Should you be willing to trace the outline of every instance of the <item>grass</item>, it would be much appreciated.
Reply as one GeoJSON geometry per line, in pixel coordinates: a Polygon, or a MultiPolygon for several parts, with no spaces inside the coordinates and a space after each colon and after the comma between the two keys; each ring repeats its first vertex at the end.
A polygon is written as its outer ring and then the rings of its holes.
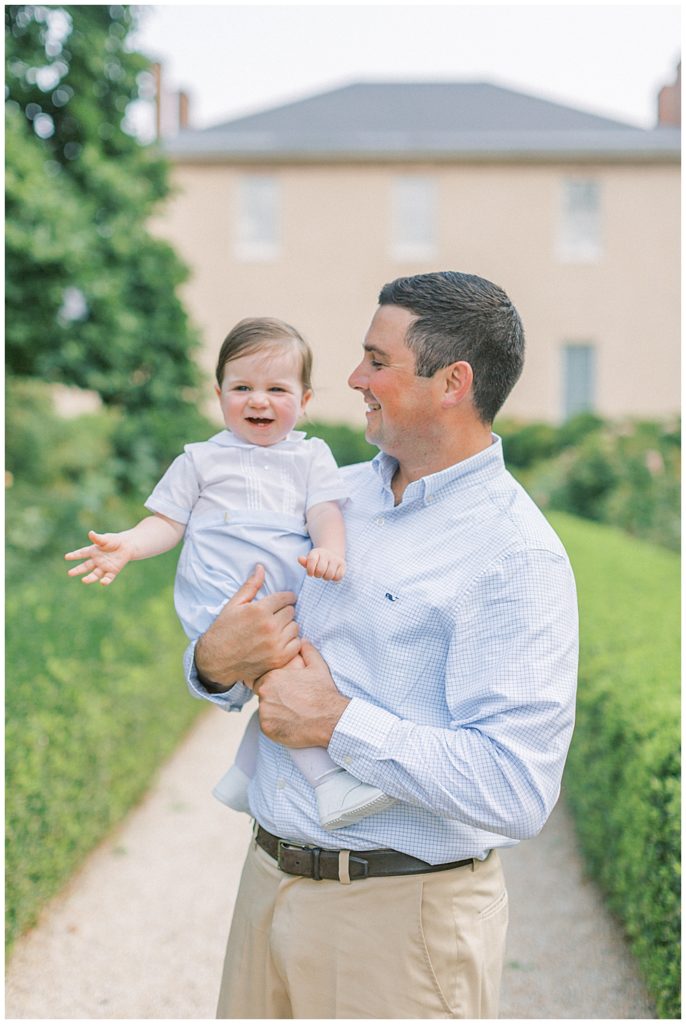
{"type": "Polygon", "coordinates": [[[173,610],[172,592],[174,553],[130,567],[109,589],[66,578],[66,564],[59,558],[34,566],[35,574],[6,580],[6,942],[9,950],[19,934],[34,923],[41,906],[60,889],[88,853],[144,794],[162,760],[170,754],[202,706],[189,697],[183,678],[182,655],[186,642],[173,610]]]}
{"type": "Polygon", "coordinates": [[[621,531],[562,515],[549,517],[562,537],[574,566],[579,595],[581,650],[576,729],[565,775],[565,787],[588,868],[605,890],[609,905],[623,924],[661,1017],[680,1018],[680,568],[678,555],[626,536],[621,531]]]}

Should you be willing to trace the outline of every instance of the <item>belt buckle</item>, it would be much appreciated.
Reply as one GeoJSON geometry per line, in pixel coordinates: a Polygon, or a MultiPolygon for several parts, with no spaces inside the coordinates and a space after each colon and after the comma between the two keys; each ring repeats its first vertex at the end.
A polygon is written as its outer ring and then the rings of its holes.
{"type": "Polygon", "coordinates": [[[283,870],[282,861],[282,853],[291,849],[298,849],[303,850],[307,849],[306,845],[284,840],[279,838],[277,841],[277,864],[279,868],[283,870]]]}
{"type": "Polygon", "coordinates": [[[296,874],[316,880],[322,880],[319,868],[321,852],[320,848],[279,839],[277,849],[277,865],[279,869],[289,874],[296,874]],[[310,857],[307,862],[308,870],[304,871],[304,855],[302,863],[296,865],[295,872],[286,863],[286,855],[292,851],[298,851],[303,855],[309,853],[310,857]]]}

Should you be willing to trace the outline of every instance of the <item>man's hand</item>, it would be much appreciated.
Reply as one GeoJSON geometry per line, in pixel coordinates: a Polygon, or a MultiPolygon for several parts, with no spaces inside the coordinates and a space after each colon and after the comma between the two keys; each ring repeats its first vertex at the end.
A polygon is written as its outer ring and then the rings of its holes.
{"type": "Polygon", "coordinates": [[[242,681],[249,685],[269,670],[288,664],[300,651],[300,642],[297,624],[294,620],[296,595],[290,592],[279,592],[254,600],[264,581],[264,568],[258,565],[253,573],[224,607],[217,618],[198,641],[195,650],[195,662],[200,680],[210,692],[226,692],[235,682],[242,681]]]}
{"type": "Polygon", "coordinates": [[[337,690],[326,663],[316,649],[308,641],[302,641],[300,652],[305,667],[291,665],[266,673],[252,686],[260,701],[259,714],[261,729],[267,737],[288,747],[327,747],[337,723],[350,701],[337,690]]]}

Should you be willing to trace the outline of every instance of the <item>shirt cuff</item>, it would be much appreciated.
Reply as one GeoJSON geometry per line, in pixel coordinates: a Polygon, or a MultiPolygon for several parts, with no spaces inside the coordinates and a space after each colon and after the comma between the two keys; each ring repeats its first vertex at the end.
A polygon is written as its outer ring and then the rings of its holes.
{"type": "Polygon", "coordinates": [[[352,698],[335,727],[328,749],[329,754],[336,763],[355,774],[355,766],[366,774],[359,776],[367,781],[378,767],[378,762],[388,760],[388,751],[391,747],[390,739],[392,734],[401,724],[401,719],[384,709],[358,698],[352,698]]]}
{"type": "Polygon", "coordinates": [[[252,690],[241,682],[237,682],[227,691],[223,693],[210,693],[204,686],[199,679],[194,659],[196,641],[192,641],[188,646],[184,654],[184,666],[186,681],[192,696],[209,701],[228,711],[239,711],[254,695],[252,690]]]}

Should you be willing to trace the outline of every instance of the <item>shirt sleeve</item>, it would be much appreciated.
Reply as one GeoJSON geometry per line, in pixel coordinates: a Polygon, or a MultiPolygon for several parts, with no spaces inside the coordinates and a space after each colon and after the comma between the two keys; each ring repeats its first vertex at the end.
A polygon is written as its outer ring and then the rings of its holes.
{"type": "Polygon", "coordinates": [[[177,457],[155,487],[145,503],[145,507],[154,512],[158,512],[182,524],[188,524],[192,510],[199,497],[201,487],[196,467],[188,446],[182,454],[177,457]]]}
{"type": "Polygon", "coordinates": [[[306,510],[319,503],[330,501],[338,501],[342,503],[348,499],[349,493],[330,449],[326,443],[319,438],[310,438],[306,443],[310,446],[311,458],[308,475],[306,506],[306,510]]]}
{"type": "Polygon", "coordinates": [[[240,711],[245,704],[254,696],[253,691],[242,683],[238,682],[224,693],[210,693],[200,682],[194,660],[196,641],[191,641],[184,653],[184,668],[186,680],[191,695],[197,698],[206,700],[227,711],[240,711]]]}
{"type": "Polygon", "coordinates": [[[562,773],[573,730],[578,656],[578,618],[574,580],[568,561],[556,553],[537,550],[511,553],[479,577],[458,609],[445,671],[445,696],[452,720],[448,728],[417,724],[356,697],[351,701],[334,731],[328,751],[334,760],[362,780],[376,785],[391,796],[480,829],[521,840],[538,834],[559,796],[562,773]]]}

